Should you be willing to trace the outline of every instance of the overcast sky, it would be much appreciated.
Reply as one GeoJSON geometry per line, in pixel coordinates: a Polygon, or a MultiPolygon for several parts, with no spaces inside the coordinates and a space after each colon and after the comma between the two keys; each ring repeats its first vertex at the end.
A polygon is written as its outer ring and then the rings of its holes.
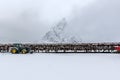
{"type": "Polygon", "coordinates": [[[118,0],[0,0],[0,42],[39,42],[39,41],[44,34],[52,28],[50,27],[52,27],[63,18],[67,18],[66,19],[68,22],[68,24],[66,28],[66,33],[71,34],[69,35],[74,35],[79,38],[82,38],[83,42],[119,42],[120,40],[119,34],[120,34],[120,8],[120,1],[118,0]]]}

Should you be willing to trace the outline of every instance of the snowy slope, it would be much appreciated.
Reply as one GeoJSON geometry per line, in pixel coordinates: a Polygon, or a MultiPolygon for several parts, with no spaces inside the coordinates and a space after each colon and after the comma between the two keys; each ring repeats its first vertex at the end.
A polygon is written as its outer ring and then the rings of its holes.
{"type": "Polygon", "coordinates": [[[12,54],[6,53],[4,54],[0,54],[0,80],[120,80],[120,55],[118,54],[48,54],[44,53],[36,54],[25,54],[27,55],[19,54],[16,55],[12,54]]]}
{"type": "Polygon", "coordinates": [[[82,41],[80,40],[79,40],[75,37],[77,36],[73,36],[66,34],[65,29],[67,26],[68,28],[67,24],[67,20],[64,18],[58,22],[53,28],[52,26],[52,29],[45,34],[41,40],[42,42],[47,43],[78,43],[82,41]]]}

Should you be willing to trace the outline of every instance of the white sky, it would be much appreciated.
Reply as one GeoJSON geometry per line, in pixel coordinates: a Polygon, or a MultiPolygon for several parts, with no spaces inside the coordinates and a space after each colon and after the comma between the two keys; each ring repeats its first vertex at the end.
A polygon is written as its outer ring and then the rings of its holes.
{"type": "Polygon", "coordinates": [[[105,42],[118,41],[120,40],[118,34],[120,33],[118,27],[119,29],[120,24],[119,23],[120,17],[119,13],[120,13],[119,9],[120,7],[120,1],[118,0],[71,0],[8,0],[0,0],[0,34],[1,42],[34,42],[39,41],[42,36],[55,24],[64,17],[68,20],[68,25],[66,31],[68,34],[75,35],[83,39],[83,41],[88,42],[105,42]]]}
{"type": "Polygon", "coordinates": [[[38,13],[39,17],[38,15],[39,18],[48,22],[55,19],[56,20],[61,19],[61,17],[65,17],[70,15],[72,10],[74,6],[82,7],[85,6],[94,1],[95,0],[8,0],[10,1],[6,0],[0,0],[0,10],[1,8],[0,15],[1,13],[0,18],[1,19],[3,19],[16,18],[16,16],[18,16],[23,12],[29,10],[32,12],[34,12],[38,13]]]}

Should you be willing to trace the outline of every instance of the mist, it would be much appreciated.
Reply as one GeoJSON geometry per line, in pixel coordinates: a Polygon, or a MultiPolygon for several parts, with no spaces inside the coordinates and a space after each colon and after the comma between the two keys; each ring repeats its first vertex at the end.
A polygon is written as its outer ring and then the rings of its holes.
{"type": "Polygon", "coordinates": [[[64,17],[65,17],[68,22],[67,28],[66,29],[66,33],[72,35],[74,35],[81,39],[82,37],[82,41],[85,42],[118,42],[120,39],[118,35],[119,35],[119,28],[120,12],[119,10],[120,6],[120,1],[118,0],[113,0],[115,1],[109,0],[8,0],[10,1],[5,0],[1,0],[0,3],[0,36],[1,40],[0,41],[1,43],[20,42],[39,42],[42,36],[44,36],[46,32],[47,32],[60,20],[64,17]]]}
{"type": "Polygon", "coordinates": [[[79,8],[74,8],[73,10],[73,14],[70,16],[73,16],[73,18],[70,23],[69,26],[69,27],[72,31],[73,34],[73,31],[75,35],[80,36],[83,40],[85,42],[119,42],[120,40],[119,36],[120,32],[119,30],[120,28],[120,22],[119,24],[120,16],[120,10],[119,12],[120,6],[120,1],[118,0],[97,0],[93,3],[88,5],[81,9],[79,8]]]}

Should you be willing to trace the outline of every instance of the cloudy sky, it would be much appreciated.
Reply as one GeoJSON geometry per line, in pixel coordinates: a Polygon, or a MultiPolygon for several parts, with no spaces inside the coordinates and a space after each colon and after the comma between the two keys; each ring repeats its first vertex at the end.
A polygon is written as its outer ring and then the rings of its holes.
{"type": "Polygon", "coordinates": [[[119,42],[120,40],[119,34],[120,34],[120,8],[120,1],[118,0],[0,0],[0,42],[39,42],[39,41],[44,34],[52,28],[50,27],[52,27],[63,18],[67,18],[66,19],[68,22],[68,24],[65,31],[66,31],[67,34],[73,35],[79,38],[82,38],[82,41],[85,42],[119,42]]]}

